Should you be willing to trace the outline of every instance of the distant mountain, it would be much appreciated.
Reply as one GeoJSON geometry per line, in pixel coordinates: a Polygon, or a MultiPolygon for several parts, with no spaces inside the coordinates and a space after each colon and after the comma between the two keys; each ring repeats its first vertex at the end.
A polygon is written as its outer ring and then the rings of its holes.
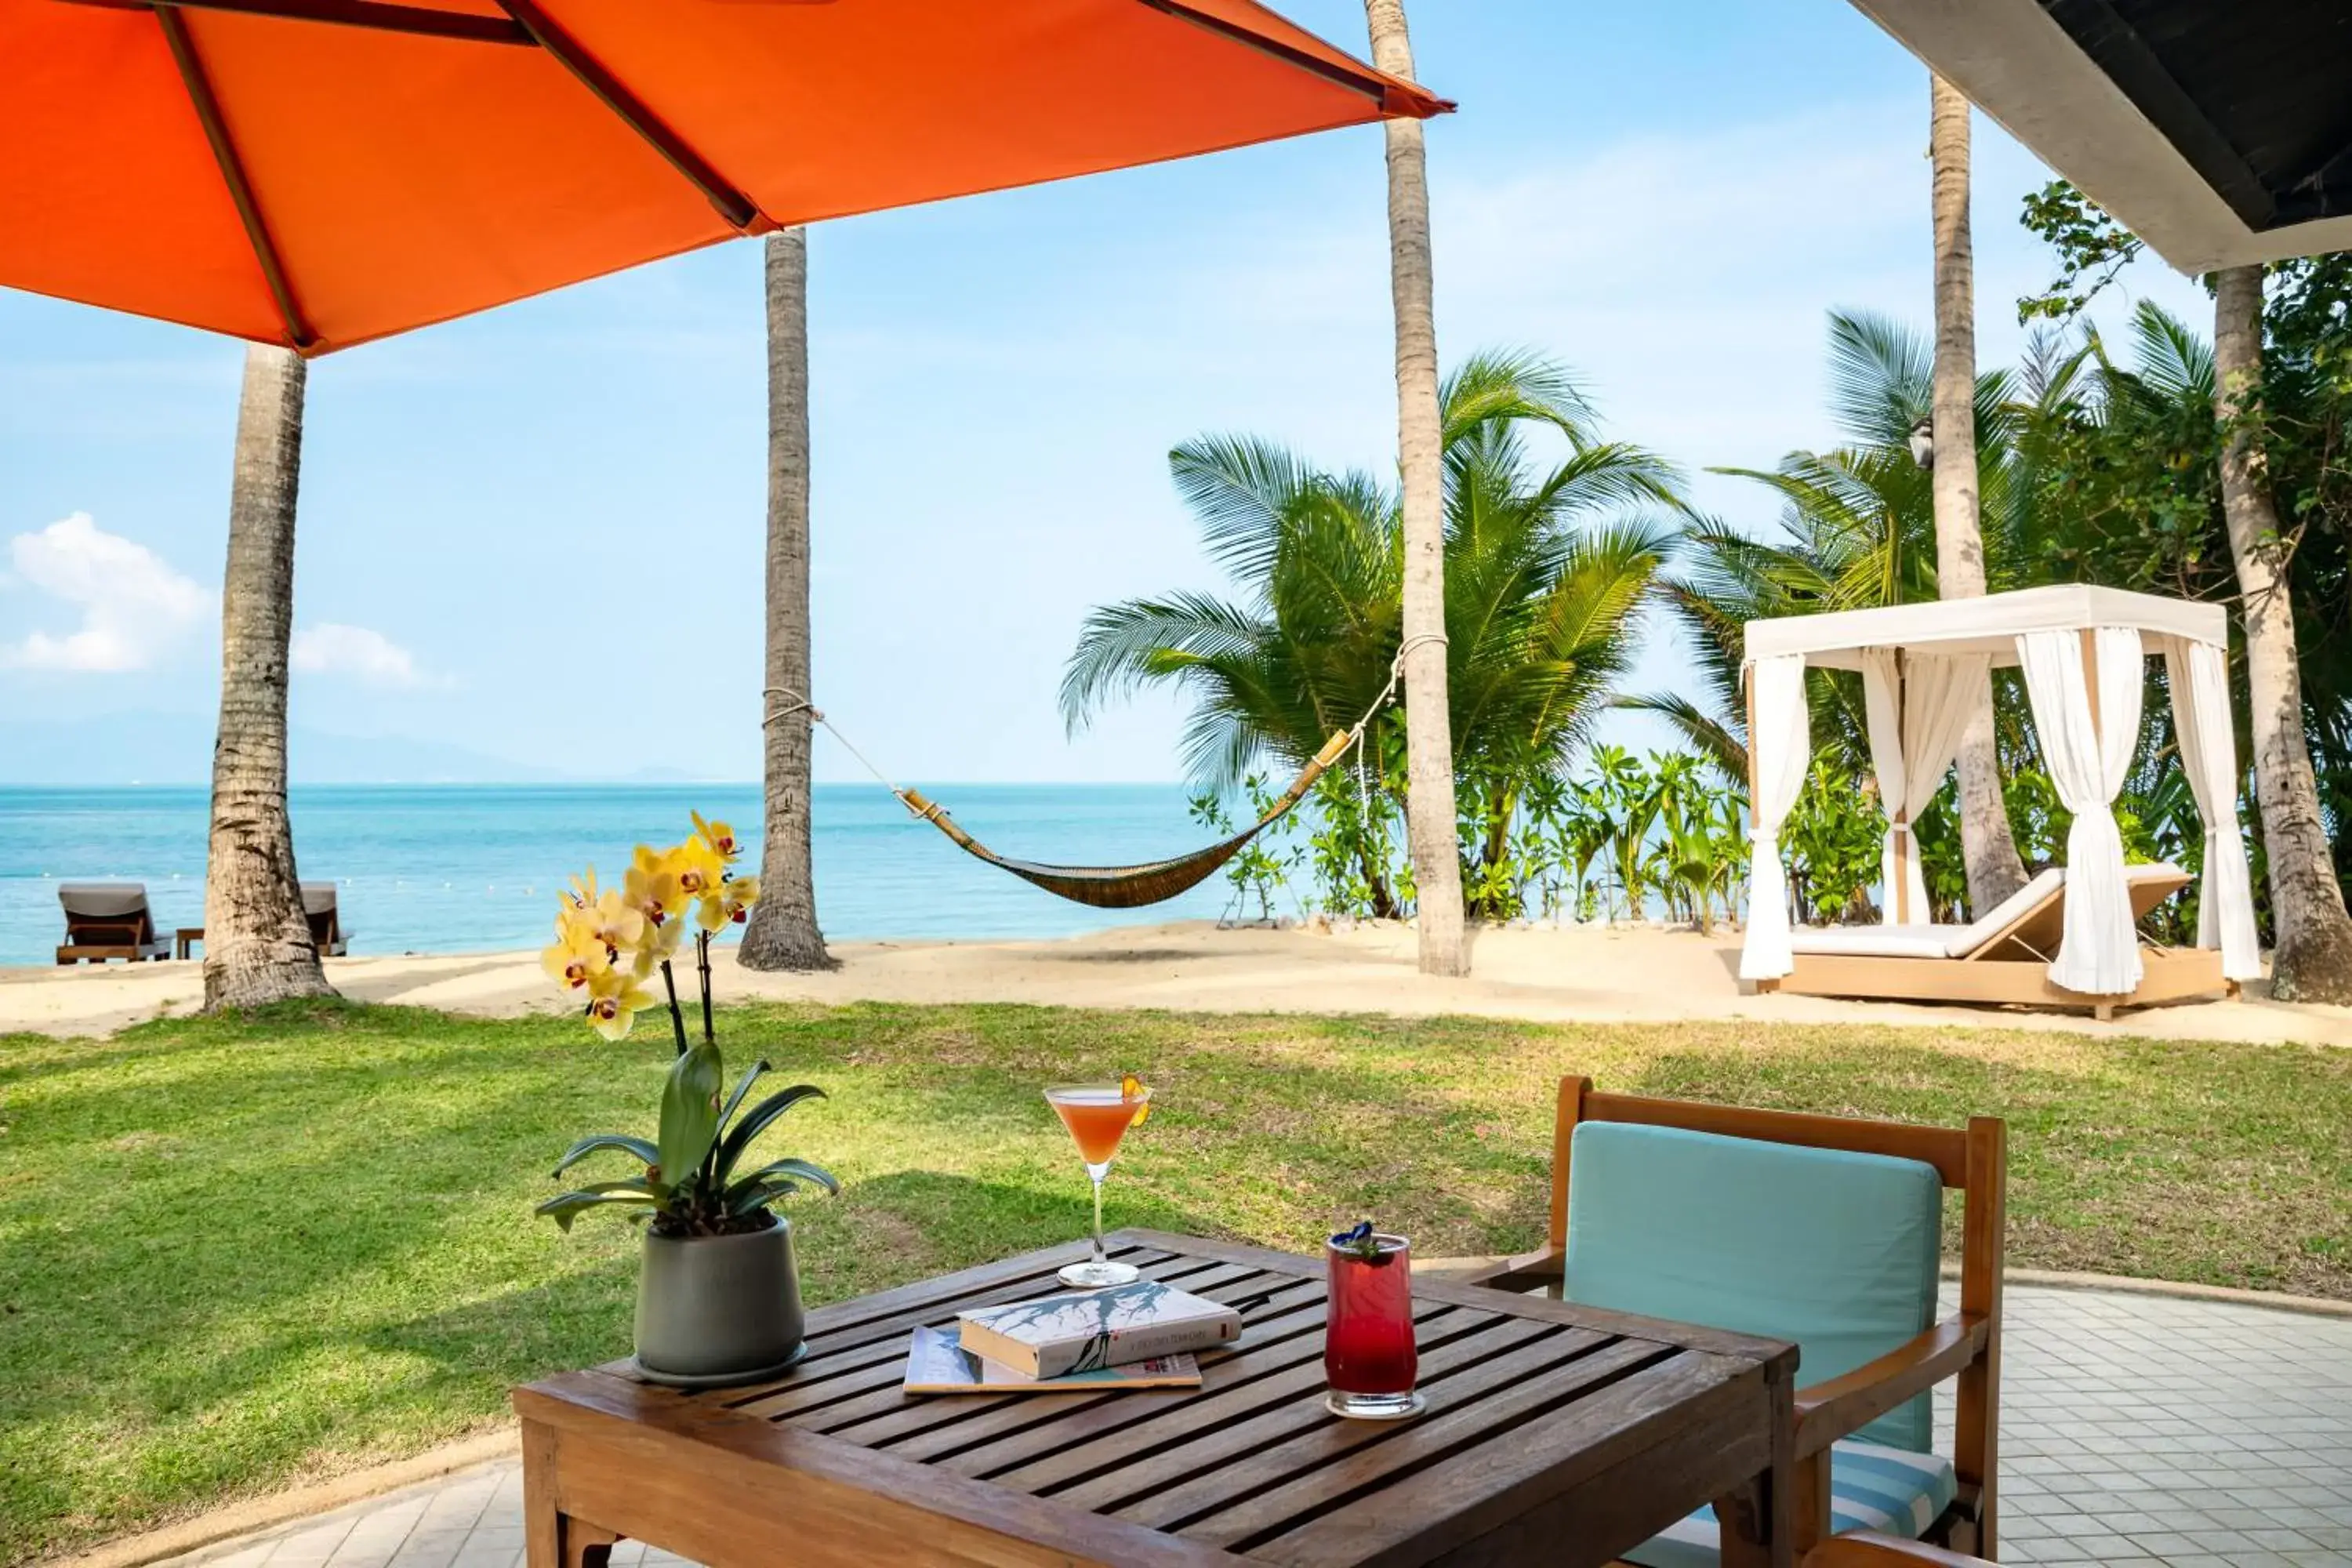
{"type": "MultiPolygon", "coordinates": [[[[67,721],[0,721],[0,784],[209,784],[215,726],[209,716],[115,713],[67,721]]],[[[572,782],[578,776],[441,742],[398,737],[355,737],[298,727],[289,732],[289,773],[295,784],[465,784],[572,782]]]]}

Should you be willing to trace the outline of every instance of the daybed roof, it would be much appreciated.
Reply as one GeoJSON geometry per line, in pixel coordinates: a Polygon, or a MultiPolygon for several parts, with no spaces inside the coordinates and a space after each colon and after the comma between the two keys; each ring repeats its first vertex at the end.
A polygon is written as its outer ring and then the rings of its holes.
{"type": "MultiPolygon", "coordinates": [[[[1862,648],[1904,648],[1929,654],[1986,653],[1999,665],[2016,663],[2015,639],[2021,633],[2108,626],[2133,627],[2150,639],[2173,638],[2227,647],[2227,616],[2220,605],[2085,584],[2063,584],[1979,596],[1753,621],[1745,625],[1745,660],[1802,653],[1810,665],[1857,668],[1862,648]]],[[[2163,643],[2156,641],[2148,652],[2160,652],[2163,643]]]]}

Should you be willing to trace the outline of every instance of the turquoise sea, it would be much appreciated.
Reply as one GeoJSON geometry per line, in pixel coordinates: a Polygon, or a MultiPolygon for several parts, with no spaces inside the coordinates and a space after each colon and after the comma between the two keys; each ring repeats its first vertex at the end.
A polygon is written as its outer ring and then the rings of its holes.
{"type": "MultiPolygon", "coordinates": [[[[298,786],[290,795],[297,857],[303,879],[341,883],[342,920],[354,953],[474,952],[536,947],[547,941],[555,895],[570,876],[592,862],[615,879],[638,841],[670,843],[690,830],[689,809],[728,820],[750,844],[745,864],[756,869],[760,816],[756,785],[298,786]]],[[[1168,904],[1127,912],[1072,905],[971,858],[877,786],[818,785],[813,817],[819,917],[828,939],[1058,936],[1123,923],[1217,917],[1228,892],[1219,878],[1168,904]]],[[[160,929],[201,924],[208,794],[202,787],[0,788],[0,965],[50,963],[62,923],[55,888],[60,880],[134,879],[146,883],[160,929]]],[[[1181,785],[924,785],[971,833],[1005,855],[1064,863],[1132,863],[1195,848],[1208,836],[1187,818],[1181,785]]]]}

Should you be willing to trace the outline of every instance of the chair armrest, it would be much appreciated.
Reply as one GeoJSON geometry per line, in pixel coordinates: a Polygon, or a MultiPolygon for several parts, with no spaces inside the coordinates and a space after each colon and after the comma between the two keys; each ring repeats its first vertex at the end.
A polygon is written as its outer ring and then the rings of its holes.
{"type": "Polygon", "coordinates": [[[1859,1531],[1831,1537],[1804,1556],[1801,1568],[1985,1568],[1985,1560],[1965,1555],[1918,1542],[1867,1531],[1859,1531]]]}
{"type": "Polygon", "coordinates": [[[1470,1273],[1450,1277],[1451,1282],[1523,1294],[1560,1284],[1563,1274],[1562,1256],[1546,1247],[1536,1251],[1503,1259],[1470,1273]]]}
{"type": "Polygon", "coordinates": [[[1798,1391],[1794,1401],[1797,1418],[1796,1454],[1801,1458],[1818,1453],[1916,1394],[1958,1373],[1981,1355],[1991,1335],[1989,1320],[1980,1315],[1965,1314],[1941,1322],[1893,1351],[1843,1375],[1798,1391]]]}

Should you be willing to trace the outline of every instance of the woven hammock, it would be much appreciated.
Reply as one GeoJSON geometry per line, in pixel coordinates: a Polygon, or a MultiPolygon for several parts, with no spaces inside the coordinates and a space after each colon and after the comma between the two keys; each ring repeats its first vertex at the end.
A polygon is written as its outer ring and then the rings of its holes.
{"type": "Polygon", "coordinates": [[[1260,833],[1292,810],[1356,739],[1356,730],[1335,732],[1288,788],[1252,826],[1223,841],[1182,856],[1147,863],[1116,867],[1078,867],[1017,860],[995,854],[962,829],[945,809],[911,787],[893,790],[913,814],[929,822],[970,855],[1067,900],[1099,908],[1135,908],[1171,900],[1204,881],[1260,833]]]}

